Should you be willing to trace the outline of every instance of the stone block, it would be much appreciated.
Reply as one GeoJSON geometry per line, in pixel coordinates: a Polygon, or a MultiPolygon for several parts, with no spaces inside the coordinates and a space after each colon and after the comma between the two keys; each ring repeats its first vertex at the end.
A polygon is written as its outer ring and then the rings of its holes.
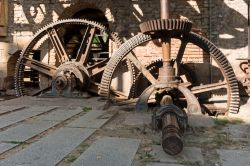
{"type": "Polygon", "coordinates": [[[83,116],[80,117],[71,123],[66,126],[70,127],[74,127],[91,128],[99,128],[104,124],[110,119],[112,118],[114,114],[110,114],[105,111],[99,111],[93,110],[91,111],[90,111],[83,116]]]}
{"type": "Polygon", "coordinates": [[[181,161],[199,162],[202,164],[204,164],[204,161],[201,150],[200,148],[192,147],[184,147],[182,152],[179,154],[175,156],[173,156],[166,154],[163,150],[161,146],[159,146],[155,145],[154,147],[153,145],[153,149],[151,153],[151,154],[154,158],[154,159],[158,161],[163,162],[179,163],[181,161]]]}
{"type": "Polygon", "coordinates": [[[136,139],[124,138],[107,137],[99,139],[95,142],[71,165],[74,166],[84,166],[82,165],[91,166],[107,166],[111,165],[118,166],[131,166],[133,160],[139,146],[140,142],[140,140],[136,139]]]}
{"type": "Polygon", "coordinates": [[[227,150],[221,149],[216,151],[219,155],[220,159],[220,164],[223,166],[249,166],[250,160],[250,151],[236,150],[227,150]]]}
{"type": "Polygon", "coordinates": [[[17,153],[11,156],[10,157],[0,161],[0,165],[3,166],[26,165],[27,166],[53,166],[55,165],[59,162],[83,141],[89,137],[95,130],[94,129],[70,128],[63,128],[58,130],[54,133],[30,145],[24,149],[17,153]]]}

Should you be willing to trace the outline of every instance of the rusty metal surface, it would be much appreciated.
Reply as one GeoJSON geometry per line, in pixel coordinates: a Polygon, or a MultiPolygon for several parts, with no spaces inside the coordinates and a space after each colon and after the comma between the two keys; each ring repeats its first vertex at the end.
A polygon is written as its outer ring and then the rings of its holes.
{"type": "Polygon", "coordinates": [[[169,19],[170,17],[170,0],[160,0],[160,4],[161,10],[160,8],[161,14],[161,19],[169,19]]]}
{"type": "Polygon", "coordinates": [[[154,35],[158,33],[165,32],[171,32],[167,35],[173,35],[174,33],[178,33],[182,32],[183,33],[187,33],[191,31],[192,26],[192,22],[188,20],[170,19],[165,19],[167,20],[162,19],[158,19],[156,20],[152,20],[141,23],[140,26],[141,32],[145,34],[154,35]]]}
{"type": "MultiPolygon", "coordinates": [[[[197,34],[191,32],[183,37],[182,39],[181,35],[174,37],[181,40],[185,40],[185,42],[194,44],[201,48],[205,52],[209,54],[215,61],[220,68],[222,74],[223,74],[225,82],[218,82],[218,84],[206,84],[194,86],[192,88],[196,94],[206,92],[210,93],[211,90],[218,90],[223,88],[227,90],[226,94],[228,98],[225,108],[223,111],[224,113],[226,108],[226,110],[232,112],[237,113],[239,109],[239,101],[240,103],[239,93],[238,82],[231,66],[227,59],[222,53],[215,45],[205,38],[197,34]]],[[[107,65],[103,75],[102,80],[100,86],[100,95],[107,97],[109,97],[110,91],[110,84],[112,81],[113,74],[117,66],[121,60],[125,57],[136,47],[147,42],[159,38],[154,36],[141,34],[134,37],[127,41],[115,52],[114,57],[116,58],[111,58],[107,65]]],[[[132,89],[132,91],[136,91],[136,89],[132,89]]],[[[216,108],[213,110],[221,110],[216,108]]],[[[207,104],[201,102],[201,104],[207,104]]]]}
{"type": "Polygon", "coordinates": [[[167,114],[163,117],[162,124],[162,144],[163,150],[167,153],[171,155],[176,155],[180,153],[182,151],[183,147],[183,139],[182,139],[179,127],[176,116],[175,114],[167,114]]]}
{"type": "MultiPolygon", "coordinates": [[[[104,70],[104,69],[109,57],[99,60],[91,60],[96,57],[88,57],[92,48],[92,41],[97,31],[105,33],[118,46],[122,43],[119,37],[113,33],[106,27],[96,22],[83,19],[67,19],[65,20],[61,20],[47,25],[38,31],[28,45],[24,49],[21,54],[16,66],[15,85],[16,95],[21,96],[26,94],[29,95],[39,94],[39,92],[44,92],[46,90],[51,90],[53,95],[66,94],[63,96],[68,96],[74,90],[89,91],[97,93],[98,89],[96,85],[100,83],[100,76],[104,70]],[[38,72],[38,76],[47,78],[47,87],[40,87],[44,82],[39,78],[39,88],[37,88],[28,94],[24,91],[32,89],[25,88],[24,73],[27,67],[38,72]],[[81,26],[78,33],[82,35],[79,45],[75,44],[76,49],[77,47],[76,57],[72,57],[69,52],[71,48],[72,44],[67,46],[62,40],[66,30],[70,26],[74,28],[81,26]],[[44,43],[48,43],[50,42],[55,52],[54,59],[59,61],[54,64],[41,60],[36,60],[31,58],[33,50],[39,49],[44,43]]],[[[49,54],[49,45],[45,49],[49,54]]]]}
{"type": "Polygon", "coordinates": [[[155,113],[152,118],[153,127],[157,130],[161,130],[162,132],[162,144],[163,150],[167,153],[171,155],[176,155],[182,151],[183,147],[183,135],[187,127],[188,119],[187,113],[176,106],[168,103],[168,104],[161,106],[155,113]]]}
{"type": "MultiPolygon", "coordinates": [[[[111,84],[113,75],[119,63],[126,56],[137,69],[149,82],[148,86],[143,90],[138,99],[136,105],[135,110],[139,112],[148,110],[148,105],[150,98],[155,99],[154,104],[157,106],[161,105],[160,109],[154,113],[152,120],[153,126],[161,126],[162,132],[162,147],[165,152],[171,155],[175,155],[181,152],[183,148],[183,143],[182,136],[185,129],[183,126],[187,126],[187,120],[179,120],[184,118],[179,115],[184,109],[189,113],[201,114],[202,113],[200,104],[195,94],[198,94],[207,92],[207,95],[211,96],[211,92],[215,90],[226,90],[227,99],[224,103],[227,111],[235,112],[237,113],[239,109],[239,92],[237,80],[231,66],[221,51],[214,46],[214,44],[197,34],[190,32],[192,25],[191,21],[183,20],[170,19],[169,6],[170,0],[160,0],[161,10],[161,19],[149,21],[140,24],[140,28],[144,35],[137,35],[126,42],[119,48],[112,59],[108,63],[102,78],[99,93],[107,97],[110,97],[111,84]],[[194,86],[191,82],[182,83],[179,79],[180,75],[180,66],[186,47],[188,43],[192,43],[196,45],[212,56],[219,67],[224,78],[224,82],[218,82],[209,84],[194,86]],[[134,48],[149,41],[157,39],[161,42],[162,52],[162,65],[158,69],[157,76],[139,62],[133,52],[134,48]],[[174,64],[171,58],[171,38],[176,38],[182,41],[174,64]],[[184,95],[186,104],[186,106],[180,103],[184,95]],[[181,107],[180,110],[177,105],[181,107]]],[[[132,86],[131,91],[133,95],[137,90],[132,86]]],[[[205,102],[201,104],[205,107],[205,102]]]]}

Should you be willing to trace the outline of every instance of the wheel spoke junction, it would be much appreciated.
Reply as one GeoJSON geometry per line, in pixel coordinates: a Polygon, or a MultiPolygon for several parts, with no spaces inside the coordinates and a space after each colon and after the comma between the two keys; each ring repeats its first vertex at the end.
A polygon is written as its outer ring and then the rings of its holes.
{"type": "Polygon", "coordinates": [[[118,36],[109,31],[109,29],[103,25],[96,22],[83,19],[68,19],[62,20],[47,25],[36,33],[30,43],[26,46],[22,52],[16,68],[16,80],[15,87],[17,96],[28,95],[62,96],[67,97],[77,97],[86,96],[85,93],[89,92],[94,93],[98,93],[98,87],[106,64],[110,56],[109,43],[116,47],[121,43],[118,36]]]}
{"type": "Polygon", "coordinates": [[[27,66],[43,74],[48,76],[53,77],[53,76],[55,73],[57,69],[56,67],[51,65],[45,64],[41,62],[30,58],[24,57],[22,60],[23,65],[27,66]]]}

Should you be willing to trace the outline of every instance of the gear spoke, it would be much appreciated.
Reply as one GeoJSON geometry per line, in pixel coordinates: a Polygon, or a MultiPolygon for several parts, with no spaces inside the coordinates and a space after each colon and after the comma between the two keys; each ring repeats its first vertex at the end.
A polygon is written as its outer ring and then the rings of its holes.
{"type": "Polygon", "coordinates": [[[25,57],[24,59],[23,57],[23,61],[22,63],[26,66],[27,66],[48,76],[53,77],[54,74],[57,69],[55,66],[45,64],[39,61],[29,58],[25,57]]]}
{"type": "Polygon", "coordinates": [[[192,93],[197,94],[211,91],[220,89],[225,88],[227,88],[227,82],[226,81],[217,83],[203,85],[192,87],[191,89],[192,93]]]}
{"type": "Polygon", "coordinates": [[[95,27],[88,26],[84,35],[79,49],[77,55],[76,61],[81,62],[79,63],[84,64],[86,63],[89,56],[91,45],[95,35],[96,29],[95,27]]]}
{"type": "Polygon", "coordinates": [[[32,93],[31,96],[36,96],[40,94],[49,90],[50,88],[51,90],[51,85],[48,86],[44,88],[40,89],[39,90],[32,93]]]}
{"type": "MultiPolygon", "coordinates": [[[[197,94],[199,101],[203,104],[207,101],[212,101],[216,104],[216,101],[223,101],[222,103],[213,105],[212,112],[220,112],[221,110],[216,108],[221,107],[227,109],[222,112],[232,112],[237,113],[239,109],[239,92],[238,83],[236,77],[232,68],[230,64],[225,56],[215,45],[205,38],[199,35],[192,32],[187,33],[187,31],[182,32],[178,33],[178,27],[184,27],[179,25],[176,30],[169,32],[171,38],[179,39],[181,43],[178,55],[176,61],[176,67],[180,65],[187,43],[194,44],[200,48],[214,59],[218,66],[218,72],[217,74],[223,76],[223,82],[218,82],[210,84],[206,84],[203,80],[197,80],[193,82],[194,85],[197,81],[203,83],[203,85],[195,86],[190,89],[193,94],[197,94]],[[222,93],[220,92],[224,93],[220,96],[217,95],[222,93]]],[[[152,74],[154,73],[155,78],[157,78],[157,74],[153,68],[150,70],[146,70],[150,68],[148,68],[141,65],[141,64],[132,53],[135,48],[150,41],[155,40],[161,37],[160,35],[150,35],[140,34],[131,38],[131,39],[125,42],[113,55],[113,56],[107,64],[102,79],[99,93],[103,96],[105,96],[109,98],[112,97],[109,92],[111,91],[113,79],[114,79],[119,68],[118,67],[121,61],[126,58],[130,60],[139,70],[144,76],[144,77],[139,76],[135,79],[141,79],[141,83],[136,84],[138,80],[135,80],[135,83],[130,90],[132,98],[140,96],[145,89],[146,88],[155,82],[158,83],[153,79],[149,80],[152,75],[147,74],[152,70],[152,74]],[[144,80],[145,76],[151,83],[144,80]]],[[[156,27],[153,21],[152,25],[149,21],[149,23],[143,27],[146,28],[143,32],[149,32],[149,34],[151,29],[156,27]]],[[[171,95],[175,95],[175,90],[173,91],[168,91],[171,95]]],[[[169,21],[164,23],[170,23],[167,25],[174,25],[169,21]]],[[[176,76],[182,75],[180,70],[176,76]]],[[[155,66],[155,68],[159,68],[159,66],[155,66]]],[[[196,75],[190,75],[193,77],[196,75]]],[[[174,29],[170,27],[169,29],[174,29]]],[[[176,97],[178,98],[178,93],[176,97]]],[[[162,93],[161,91],[158,93],[162,93]]]]}
{"type": "Polygon", "coordinates": [[[106,59],[104,60],[99,62],[91,66],[87,67],[86,68],[90,74],[92,76],[96,75],[104,71],[105,66],[108,61],[108,59],[106,59]]]}
{"type": "Polygon", "coordinates": [[[116,96],[118,96],[119,99],[126,99],[124,100],[128,99],[128,98],[127,94],[124,93],[118,90],[114,90],[116,89],[111,88],[111,92],[110,93],[116,96]]]}
{"type": "Polygon", "coordinates": [[[179,50],[177,56],[175,60],[174,67],[176,69],[176,73],[179,74],[179,70],[182,59],[186,48],[188,42],[184,40],[182,41],[181,42],[181,46],[180,44],[179,50]]]}
{"type": "MultiPolygon", "coordinates": [[[[122,43],[119,37],[103,25],[97,22],[83,19],[66,19],[65,20],[61,20],[49,24],[45,26],[36,33],[33,38],[23,50],[16,65],[15,80],[15,88],[17,96],[30,95],[39,95],[39,94],[52,96],[77,97],[82,96],[85,92],[89,92],[97,94],[104,68],[110,58],[108,57],[109,47],[109,43],[117,47],[122,43]]],[[[128,70],[129,74],[133,70],[128,70]]]]}
{"type": "Polygon", "coordinates": [[[156,80],[152,74],[145,68],[147,67],[144,67],[138,59],[134,56],[132,52],[128,54],[127,57],[138,69],[139,70],[140,70],[143,75],[149,80],[151,84],[153,84],[157,81],[156,80]]]}
{"type": "Polygon", "coordinates": [[[62,42],[59,37],[55,29],[53,28],[49,29],[48,28],[47,32],[50,39],[57,55],[61,64],[66,62],[70,59],[69,58],[63,45],[62,42]]]}

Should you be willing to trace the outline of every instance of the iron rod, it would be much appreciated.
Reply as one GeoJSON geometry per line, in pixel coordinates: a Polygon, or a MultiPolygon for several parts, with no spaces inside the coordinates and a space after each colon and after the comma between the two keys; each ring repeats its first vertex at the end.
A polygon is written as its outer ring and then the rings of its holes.
{"type": "MultiPolygon", "coordinates": [[[[171,47],[171,39],[169,38],[164,38],[163,37],[162,42],[163,58],[162,56],[163,60],[163,62],[165,62],[170,61],[171,47]]],[[[169,12],[170,14],[169,4],[170,6],[170,0],[160,0],[161,10],[161,19],[169,19],[170,15],[169,12]]]]}
{"type": "Polygon", "coordinates": [[[169,1],[171,0],[160,0],[161,6],[161,19],[169,19],[170,18],[170,14],[169,1]]]}

